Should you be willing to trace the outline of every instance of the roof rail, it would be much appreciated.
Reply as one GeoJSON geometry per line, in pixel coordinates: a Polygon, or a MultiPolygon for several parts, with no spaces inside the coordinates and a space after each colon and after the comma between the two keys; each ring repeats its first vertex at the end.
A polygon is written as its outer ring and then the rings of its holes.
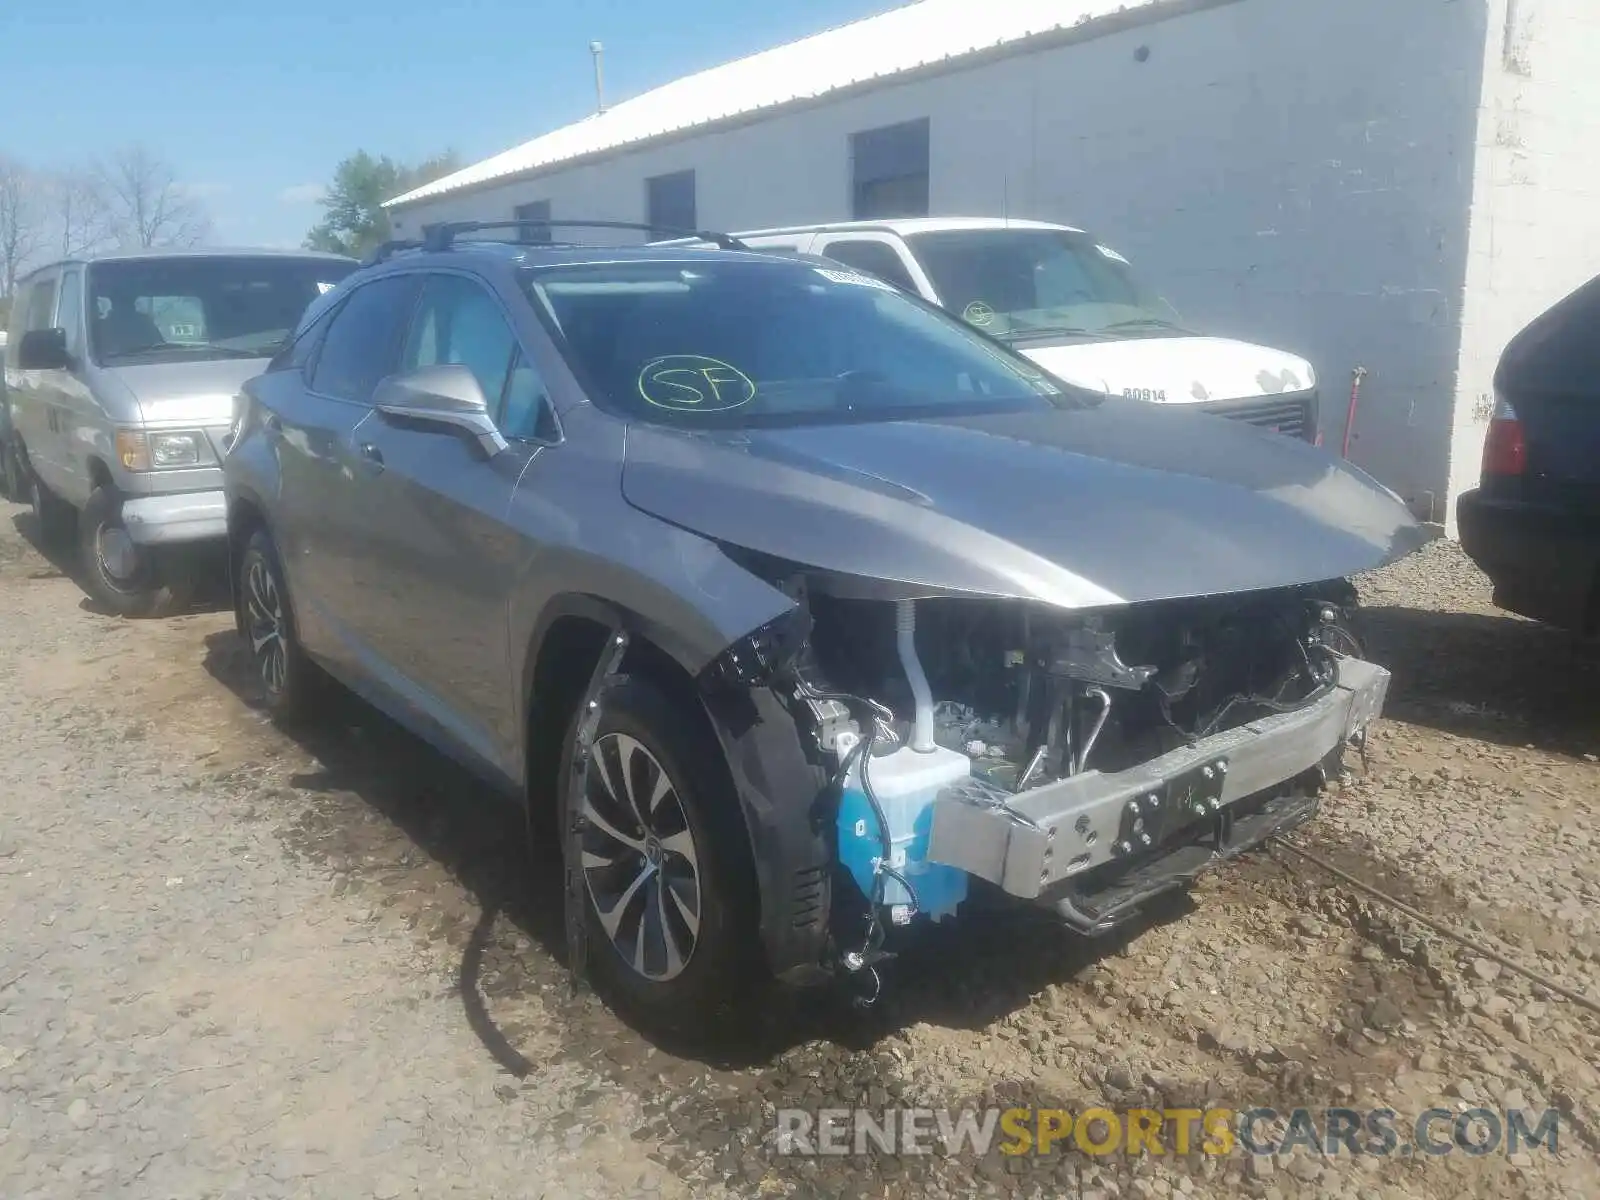
{"type": "Polygon", "coordinates": [[[736,238],[724,233],[642,223],[606,220],[541,219],[537,220],[475,221],[441,222],[424,226],[422,247],[431,253],[448,249],[458,235],[490,229],[548,230],[553,227],[577,227],[636,230],[651,233],[661,233],[710,242],[723,249],[737,250],[748,248],[736,238]]]}
{"type": "Polygon", "coordinates": [[[392,239],[384,242],[375,248],[362,260],[360,265],[364,268],[383,262],[399,250],[419,248],[423,243],[417,240],[405,239],[392,239]]]}

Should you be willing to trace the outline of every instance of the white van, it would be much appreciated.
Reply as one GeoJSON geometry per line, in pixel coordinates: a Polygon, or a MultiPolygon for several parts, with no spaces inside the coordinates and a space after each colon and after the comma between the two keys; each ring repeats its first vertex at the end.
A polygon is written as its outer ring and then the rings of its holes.
{"type": "Polygon", "coordinates": [[[1078,386],[1157,403],[1202,407],[1309,441],[1318,441],[1318,403],[1315,372],[1306,360],[1284,351],[1230,339],[1206,336],[1187,327],[1173,308],[1141,283],[1121,254],[1080,229],[1043,222],[994,218],[911,218],[752,230],[732,234],[751,248],[820,255],[875,275],[943,307],[1011,345],[1061,379],[1078,386]]]}

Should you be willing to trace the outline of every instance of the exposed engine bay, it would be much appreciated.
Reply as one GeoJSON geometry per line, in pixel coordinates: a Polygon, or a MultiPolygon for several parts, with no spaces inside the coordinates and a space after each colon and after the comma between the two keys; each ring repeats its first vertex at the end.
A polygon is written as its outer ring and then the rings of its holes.
{"type": "Polygon", "coordinates": [[[1391,676],[1365,659],[1349,625],[1358,597],[1349,579],[1078,609],[1018,598],[951,594],[805,568],[741,551],[741,565],[790,597],[792,610],[728,648],[706,678],[710,690],[768,696],[794,723],[788,736],[823,787],[802,814],[813,853],[792,870],[795,900],[770,918],[819,933],[825,971],[858,981],[873,996],[894,927],[955,916],[964,908],[1018,905],[1046,912],[1077,933],[1095,935],[1125,923],[1162,893],[1313,818],[1327,783],[1381,712],[1391,676]]]}
{"type": "Polygon", "coordinates": [[[953,915],[974,885],[1055,911],[1070,928],[1095,934],[1126,919],[1151,897],[1313,815],[1326,773],[1381,708],[1389,674],[1363,661],[1345,620],[1357,597],[1347,580],[1085,612],[992,598],[864,598],[824,576],[788,576],[781,583],[798,604],[791,618],[765,630],[722,663],[726,681],[745,686],[761,681],[785,697],[800,736],[819,753],[833,783],[822,804],[834,834],[833,942],[838,966],[870,975],[891,927],[953,915]]]}
{"type": "MultiPolygon", "coordinates": [[[[1309,702],[1331,684],[1334,656],[1358,651],[1340,619],[1354,593],[1338,582],[1275,592],[1139,605],[1098,616],[1082,616],[1000,601],[935,599],[915,603],[915,651],[933,700],[933,735],[938,744],[970,756],[975,774],[1011,792],[1090,770],[1120,771],[1191,741],[1309,702]]],[[[909,745],[916,720],[916,698],[897,644],[896,605],[812,595],[812,663],[828,689],[875,699],[895,713],[897,740],[909,745]]]]}

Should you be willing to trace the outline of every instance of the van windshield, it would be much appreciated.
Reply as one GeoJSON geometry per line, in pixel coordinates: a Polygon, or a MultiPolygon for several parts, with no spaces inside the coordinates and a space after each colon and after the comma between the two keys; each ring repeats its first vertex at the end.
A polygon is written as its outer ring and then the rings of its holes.
{"type": "Polygon", "coordinates": [[[941,312],[870,276],[819,262],[708,258],[690,262],[646,260],[549,267],[525,272],[530,296],[557,328],[567,357],[600,405],[651,423],[705,428],[904,419],[917,416],[1074,406],[1082,400],[1034,367],[941,312]]]}
{"type": "Polygon", "coordinates": [[[1012,342],[1066,336],[1109,338],[1180,335],[1186,333],[1174,308],[1141,284],[1123,257],[1088,234],[1064,230],[1028,228],[992,228],[913,233],[905,239],[935,288],[944,307],[993,336],[1012,342]]]}
{"type": "Polygon", "coordinates": [[[123,259],[92,263],[88,269],[88,312],[91,349],[97,364],[109,365],[122,363],[270,357],[291,333],[309,302],[355,270],[356,263],[312,257],[195,255],[169,258],[123,259]]]}

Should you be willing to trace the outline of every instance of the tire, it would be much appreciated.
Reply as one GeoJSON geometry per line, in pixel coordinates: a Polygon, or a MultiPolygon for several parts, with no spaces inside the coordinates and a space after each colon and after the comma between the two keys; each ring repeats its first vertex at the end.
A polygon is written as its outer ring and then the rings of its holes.
{"type": "Polygon", "coordinates": [[[274,543],[266,530],[257,528],[249,538],[239,564],[239,609],[242,631],[256,681],[261,690],[264,706],[279,722],[290,723],[313,715],[325,697],[325,677],[300,646],[295,629],[287,584],[274,543]]]}
{"type": "Polygon", "coordinates": [[[715,739],[694,712],[645,679],[624,677],[607,696],[596,730],[586,776],[582,873],[587,971],[621,1012],[643,1026],[673,1033],[703,1032],[748,1014],[742,1004],[757,978],[757,892],[743,819],[715,739]],[[631,808],[628,799],[654,796],[655,807],[631,808]],[[641,810],[647,825],[641,838],[641,810]]]}
{"type": "Polygon", "coordinates": [[[109,486],[99,486],[93,492],[77,520],[79,552],[87,589],[98,603],[115,614],[126,617],[151,617],[168,615],[186,605],[192,594],[192,580],[173,570],[174,564],[155,555],[150,548],[137,546],[129,536],[121,517],[122,497],[109,486]]]}
{"type": "Polygon", "coordinates": [[[52,492],[29,467],[27,474],[27,484],[38,536],[42,546],[48,549],[59,549],[69,544],[72,536],[76,514],[70,505],[52,492]]]}

